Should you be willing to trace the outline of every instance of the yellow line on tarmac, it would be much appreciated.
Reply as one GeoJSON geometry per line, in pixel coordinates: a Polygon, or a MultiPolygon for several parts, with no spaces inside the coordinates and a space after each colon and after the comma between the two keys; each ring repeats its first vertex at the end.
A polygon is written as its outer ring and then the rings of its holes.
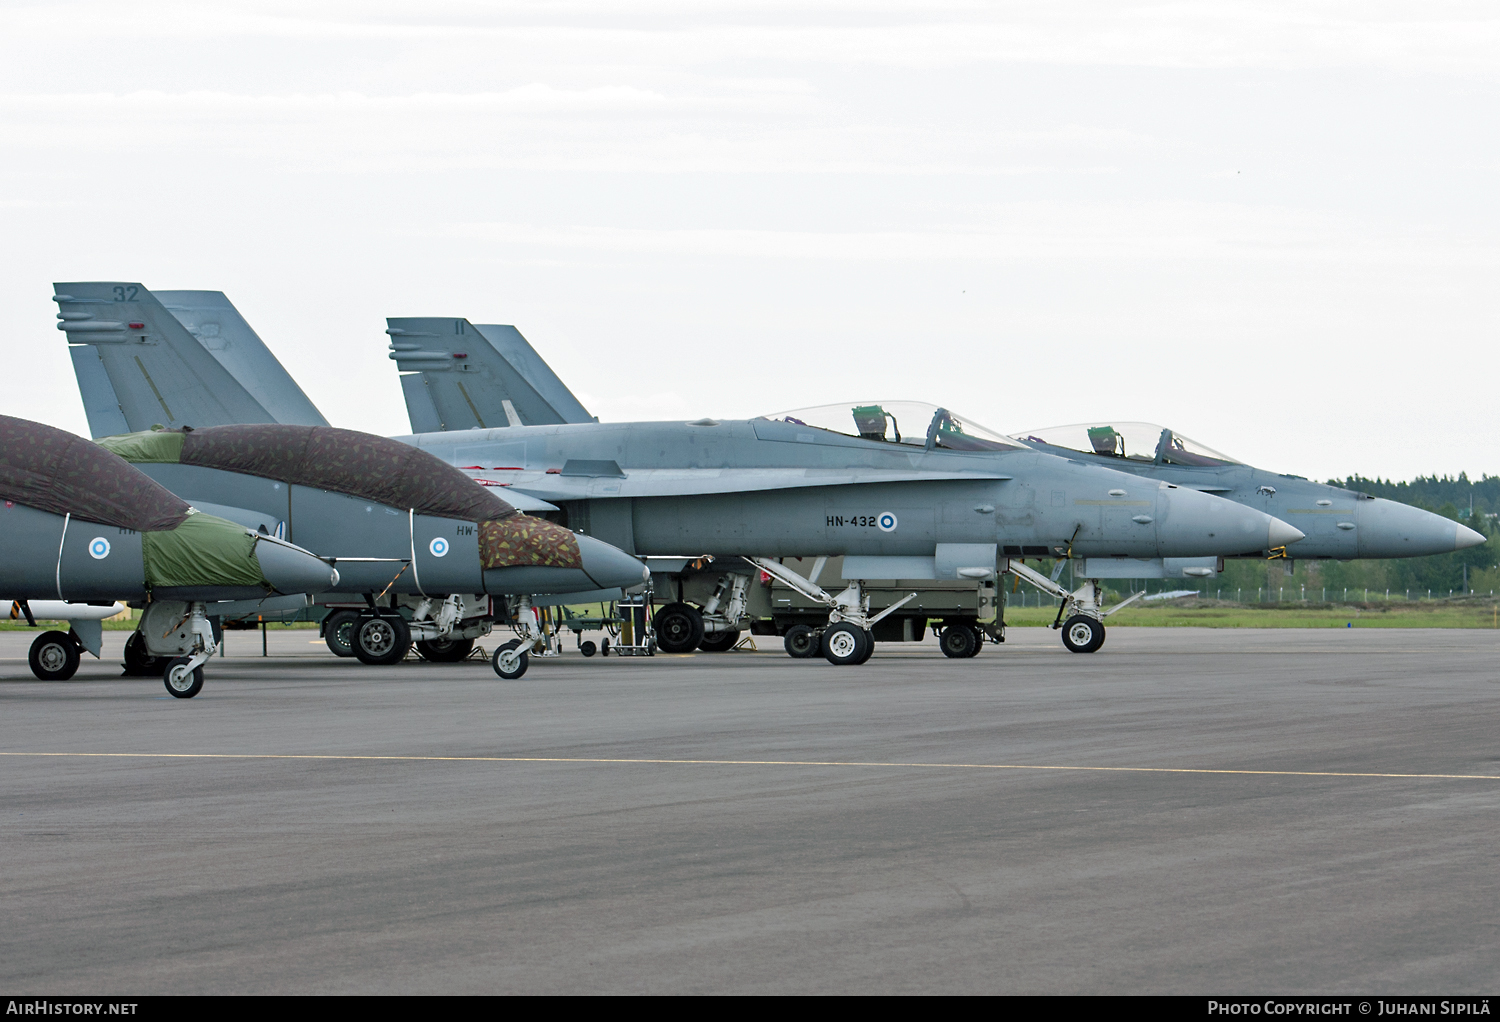
{"type": "Polygon", "coordinates": [[[190,759],[412,762],[535,763],[623,765],[680,765],[881,768],[1130,773],[1403,779],[1451,779],[1500,781],[1500,775],[1332,771],[1291,771],[1238,769],[959,763],[887,761],[818,761],[572,757],[376,755],[311,754],[113,753],[61,752],[0,752],[0,757],[51,758],[190,759]]]}

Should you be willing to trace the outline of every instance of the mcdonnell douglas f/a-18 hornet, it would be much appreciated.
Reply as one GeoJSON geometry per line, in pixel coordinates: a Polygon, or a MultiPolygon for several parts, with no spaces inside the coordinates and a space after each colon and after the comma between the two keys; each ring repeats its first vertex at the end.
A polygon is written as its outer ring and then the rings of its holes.
{"type": "MultiPolygon", "coordinates": [[[[871,653],[873,616],[863,589],[868,578],[994,580],[1000,570],[1036,573],[1018,563],[1021,556],[1160,558],[1174,567],[1215,564],[1222,555],[1256,554],[1300,540],[1300,531],[1263,513],[1207,494],[1039,453],[936,406],[864,404],[735,421],[572,423],[439,432],[396,438],[561,517],[573,529],[639,555],[683,555],[740,558],[829,607],[820,649],[834,663],[861,663],[871,653]],[[844,591],[833,594],[787,568],[780,558],[843,556],[844,591]]],[[[274,419],[267,398],[238,380],[205,337],[224,347],[223,322],[210,334],[199,316],[197,335],[139,284],[59,284],[57,296],[91,422],[115,416],[132,429],[156,415],[210,422],[255,415],[274,419]],[[217,383],[195,383],[189,365],[209,366],[196,378],[217,383]],[[168,391],[152,380],[165,372],[173,377],[168,391]]],[[[662,648],[691,647],[707,632],[730,631],[742,618],[752,569],[729,580],[726,592],[711,608],[671,603],[656,615],[662,648]]],[[[391,320],[391,336],[409,352],[464,332],[466,320],[391,320]]],[[[1065,641],[1103,642],[1096,587],[1086,586],[1071,595],[1065,641]]],[[[466,352],[448,351],[448,363],[461,365],[466,352]]],[[[515,419],[524,422],[522,404],[513,400],[515,419]]]]}
{"type": "Polygon", "coordinates": [[[61,430],[28,420],[0,416],[0,586],[30,623],[35,623],[30,601],[67,601],[61,612],[81,604],[67,632],[47,631],[34,640],[29,657],[32,673],[44,680],[66,680],[78,669],[81,649],[99,656],[102,639],[100,620],[87,612],[91,603],[109,608],[119,599],[144,607],[137,633],[151,656],[161,658],[164,683],[173,697],[190,698],[203,686],[203,666],[218,647],[207,613],[208,601],[260,600],[269,596],[325,591],[338,583],[338,571],[306,550],[195,508],[102,447],[61,430]]]}

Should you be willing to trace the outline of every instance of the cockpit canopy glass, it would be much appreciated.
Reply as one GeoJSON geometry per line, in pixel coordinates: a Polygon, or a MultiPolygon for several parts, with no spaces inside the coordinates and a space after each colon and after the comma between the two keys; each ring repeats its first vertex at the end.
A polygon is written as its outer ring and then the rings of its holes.
{"type": "Polygon", "coordinates": [[[1021,449],[1021,445],[1006,437],[936,405],[912,400],[832,404],[765,415],[766,419],[825,430],[843,435],[922,448],[930,447],[958,451],[992,451],[1021,449]]]}
{"type": "Polygon", "coordinates": [[[1113,422],[1052,427],[1017,434],[1017,439],[1029,443],[1039,443],[1083,452],[1141,462],[1193,466],[1237,465],[1241,462],[1171,430],[1155,424],[1139,422],[1113,422]]]}

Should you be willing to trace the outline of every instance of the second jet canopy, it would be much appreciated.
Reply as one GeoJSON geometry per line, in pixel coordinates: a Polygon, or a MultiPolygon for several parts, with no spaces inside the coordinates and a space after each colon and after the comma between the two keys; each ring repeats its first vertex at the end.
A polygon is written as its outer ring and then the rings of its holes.
{"type": "Polygon", "coordinates": [[[1077,424],[1045,428],[1018,434],[1019,440],[1138,462],[1203,467],[1244,464],[1237,460],[1172,430],[1156,424],[1141,422],[1114,422],[1077,424]]]}

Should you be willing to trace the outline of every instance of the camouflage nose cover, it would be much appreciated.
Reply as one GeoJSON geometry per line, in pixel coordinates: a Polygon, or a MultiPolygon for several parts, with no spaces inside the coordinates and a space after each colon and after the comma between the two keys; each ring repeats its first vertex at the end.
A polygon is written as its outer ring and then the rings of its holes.
{"type": "Polygon", "coordinates": [[[482,569],[517,566],[532,566],[574,568],[582,568],[581,552],[576,536],[567,529],[542,519],[518,513],[504,519],[481,522],[479,526],[479,543],[482,569]]]}
{"type": "Polygon", "coordinates": [[[142,532],[170,531],[181,525],[189,517],[189,505],[116,455],[80,437],[43,424],[7,416],[0,416],[0,497],[41,510],[142,532]]]}

